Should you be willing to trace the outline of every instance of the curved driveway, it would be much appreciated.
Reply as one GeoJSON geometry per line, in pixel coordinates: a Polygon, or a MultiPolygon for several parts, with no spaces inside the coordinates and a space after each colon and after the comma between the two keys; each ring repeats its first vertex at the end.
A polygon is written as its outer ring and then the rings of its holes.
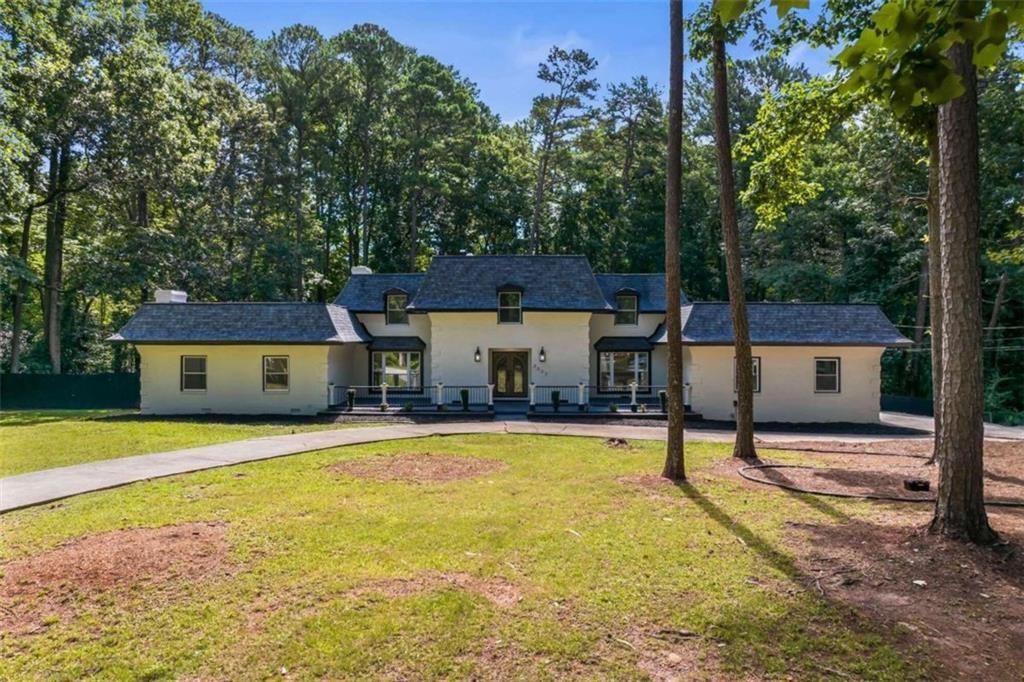
{"type": "MultiPolygon", "coordinates": [[[[635,439],[664,440],[666,431],[663,426],[629,426],[518,421],[492,421],[419,424],[329,430],[256,438],[174,451],[112,459],[38,471],[0,479],[0,513],[81,494],[150,479],[341,446],[429,436],[489,433],[510,433],[635,439]]],[[[808,434],[762,433],[758,437],[764,441],[805,440],[811,438],[866,441],[880,439],[884,436],[845,436],[808,434]]],[[[701,430],[687,432],[687,439],[694,441],[730,442],[734,436],[731,431],[701,430]]]]}

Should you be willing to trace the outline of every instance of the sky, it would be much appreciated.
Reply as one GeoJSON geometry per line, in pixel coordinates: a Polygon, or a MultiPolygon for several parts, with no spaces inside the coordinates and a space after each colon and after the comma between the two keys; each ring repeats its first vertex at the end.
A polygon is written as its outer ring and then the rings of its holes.
{"type": "MultiPolygon", "coordinates": [[[[666,90],[668,63],[668,2],[656,1],[462,2],[416,2],[272,0],[203,0],[204,7],[264,38],[284,27],[298,22],[312,25],[329,37],[360,23],[375,23],[385,28],[397,41],[450,65],[478,86],[483,101],[505,121],[516,121],[529,114],[532,98],[543,89],[535,74],[551,46],[584,49],[599,61],[595,76],[603,86],[643,75],[666,90]]],[[[799,46],[787,57],[793,62],[803,61],[814,74],[829,71],[826,53],[799,46]]],[[[748,44],[736,46],[730,55],[741,58],[752,55],[748,44]]],[[[698,5],[692,0],[684,4],[687,13],[698,5]]]]}

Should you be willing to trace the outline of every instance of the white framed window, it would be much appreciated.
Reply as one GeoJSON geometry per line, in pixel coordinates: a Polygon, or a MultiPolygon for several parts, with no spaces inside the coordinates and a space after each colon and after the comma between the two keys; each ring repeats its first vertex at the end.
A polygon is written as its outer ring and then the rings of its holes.
{"type": "Polygon", "coordinates": [[[386,295],[386,324],[390,325],[397,324],[408,324],[408,312],[406,309],[408,302],[408,298],[407,294],[401,293],[395,293],[386,295]]]}
{"type": "Polygon", "coordinates": [[[289,356],[263,356],[263,392],[284,392],[289,390],[289,356]]]}
{"type": "Polygon", "coordinates": [[[600,352],[599,357],[599,391],[619,391],[628,390],[629,384],[635,381],[641,390],[649,390],[650,384],[650,352],[617,351],[613,352],[600,352]]]}
{"type": "Polygon", "coordinates": [[[841,389],[841,367],[840,358],[835,357],[831,358],[823,357],[814,359],[815,365],[815,384],[814,389],[816,393],[839,393],[841,389]]]}
{"type": "Polygon", "coordinates": [[[206,356],[181,356],[180,390],[183,392],[202,392],[206,390],[207,386],[207,360],[206,356]]]}
{"type": "MultiPolygon", "coordinates": [[[[757,356],[752,356],[752,363],[753,385],[753,393],[761,393],[761,358],[757,356]]],[[[734,356],[734,392],[737,392],[738,388],[738,379],[736,371],[736,362],[734,356]]]]}
{"type": "Polygon", "coordinates": [[[498,322],[501,324],[520,324],[522,321],[522,293],[517,291],[502,291],[498,293],[498,322]]]}
{"type": "Polygon", "coordinates": [[[615,325],[638,325],[638,297],[634,294],[618,294],[615,298],[616,302],[615,325]]]}
{"type": "Polygon", "coordinates": [[[390,388],[409,390],[422,390],[422,357],[420,351],[374,351],[371,355],[371,383],[374,388],[385,384],[390,388]]]}

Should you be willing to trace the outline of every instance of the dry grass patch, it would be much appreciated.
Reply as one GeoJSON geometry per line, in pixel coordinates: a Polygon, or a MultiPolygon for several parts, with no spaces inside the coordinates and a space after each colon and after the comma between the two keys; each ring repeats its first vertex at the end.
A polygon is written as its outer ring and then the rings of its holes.
{"type": "Polygon", "coordinates": [[[113,531],[75,538],[45,552],[3,564],[2,593],[0,597],[0,630],[15,634],[26,634],[42,630],[53,621],[69,619],[82,607],[95,603],[101,596],[114,592],[125,591],[142,584],[161,586],[195,581],[223,570],[228,549],[225,537],[226,525],[218,523],[191,523],[157,528],[139,528],[113,531]]]}
{"type": "Polygon", "coordinates": [[[522,600],[522,592],[517,586],[501,577],[481,578],[463,572],[424,572],[408,578],[389,578],[368,580],[346,592],[344,596],[357,598],[378,593],[389,598],[401,598],[449,587],[455,587],[484,598],[494,606],[505,609],[513,607],[522,600]]]}
{"type": "Polygon", "coordinates": [[[430,482],[445,482],[466,479],[498,472],[505,469],[506,465],[502,461],[466,456],[459,456],[431,453],[405,453],[393,455],[379,454],[364,458],[339,462],[327,467],[329,472],[359,478],[380,481],[399,481],[415,483],[430,482]]]}

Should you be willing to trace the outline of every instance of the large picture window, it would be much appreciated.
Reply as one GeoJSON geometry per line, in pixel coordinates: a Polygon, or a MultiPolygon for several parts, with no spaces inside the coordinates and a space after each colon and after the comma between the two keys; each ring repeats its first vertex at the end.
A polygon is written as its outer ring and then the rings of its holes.
{"type": "Polygon", "coordinates": [[[207,387],[207,358],[204,356],[181,356],[181,368],[180,387],[181,391],[205,391],[207,387]]]}
{"type": "Polygon", "coordinates": [[[263,356],[263,390],[266,392],[280,392],[289,390],[289,356],[263,356]]]}
{"type": "Polygon", "coordinates": [[[376,351],[371,354],[372,380],[372,387],[378,387],[385,383],[389,388],[395,388],[405,390],[420,390],[422,386],[422,360],[420,351],[376,351]]]}
{"type": "MultiPolygon", "coordinates": [[[[761,357],[753,356],[752,361],[753,387],[753,393],[761,393],[761,357]]],[[[735,369],[736,367],[734,357],[734,392],[738,391],[738,383],[735,369]]]]}
{"type": "Polygon", "coordinates": [[[616,302],[615,325],[636,325],[638,322],[638,297],[634,294],[620,294],[616,296],[616,302]]]}
{"type": "Polygon", "coordinates": [[[840,393],[840,358],[815,358],[815,392],[820,393],[840,393]]]}
{"type": "Polygon", "coordinates": [[[628,390],[629,384],[635,381],[641,390],[650,390],[650,352],[600,352],[599,357],[599,389],[603,391],[613,391],[628,390]]]}
{"type": "Polygon", "coordinates": [[[386,324],[408,324],[408,313],[406,309],[408,301],[408,296],[403,293],[398,293],[394,294],[388,294],[386,297],[387,310],[386,317],[386,324]]]}
{"type": "Polygon", "coordinates": [[[515,291],[506,291],[498,293],[498,322],[504,324],[520,324],[522,321],[522,296],[521,292],[515,291]]]}

